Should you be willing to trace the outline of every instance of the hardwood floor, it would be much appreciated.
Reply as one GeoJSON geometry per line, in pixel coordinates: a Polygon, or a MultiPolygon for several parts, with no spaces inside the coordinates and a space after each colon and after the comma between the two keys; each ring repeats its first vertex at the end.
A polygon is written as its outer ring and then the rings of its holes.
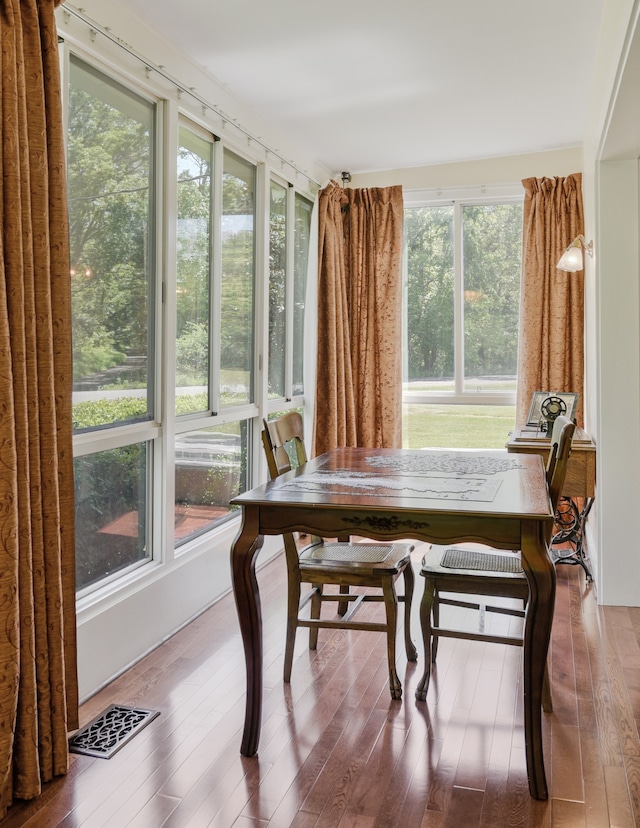
{"type": "MultiPolygon", "coordinates": [[[[248,760],[238,754],[244,711],[244,663],[232,595],[225,598],[81,707],[81,723],[86,723],[113,702],[161,710],[161,714],[109,760],[72,754],[68,776],[49,784],[38,801],[13,805],[1,828],[133,827],[138,828],[259,828],[276,826],[362,828],[455,828],[525,826],[564,828],[624,828],[640,824],[640,609],[598,607],[579,567],[560,566],[550,662],[554,713],[544,716],[545,753],[550,799],[542,803],[529,798],[525,768],[522,716],[521,651],[518,647],[442,639],[426,703],[417,703],[413,696],[423,663],[408,664],[401,645],[398,654],[399,674],[405,688],[402,702],[390,700],[383,634],[321,631],[317,652],[308,651],[305,632],[298,635],[291,685],[281,681],[285,631],[285,562],[279,558],[259,572],[263,606],[265,654],[264,720],[259,756],[248,760]]],[[[421,650],[417,612],[423,581],[418,576],[414,612],[414,639],[421,650]]],[[[490,620],[495,625],[519,623],[505,616],[490,620]]],[[[368,605],[371,615],[383,610],[380,605],[368,605]]],[[[417,568],[422,551],[418,544],[414,555],[417,568]]]]}

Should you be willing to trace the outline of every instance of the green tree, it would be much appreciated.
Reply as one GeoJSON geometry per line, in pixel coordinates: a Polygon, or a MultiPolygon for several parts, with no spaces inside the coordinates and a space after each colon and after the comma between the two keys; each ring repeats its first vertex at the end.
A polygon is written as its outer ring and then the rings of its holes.
{"type": "Polygon", "coordinates": [[[176,379],[178,385],[208,385],[210,341],[209,330],[211,266],[210,248],[211,230],[211,185],[210,144],[185,129],[181,131],[181,145],[178,152],[177,223],[176,379]]]}
{"type": "Polygon", "coordinates": [[[271,191],[269,235],[269,344],[268,348],[269,360],[269,392],[275,396],[284,396],[286,315],[286,255],[287,251],[286,192],[285,188],[272,182],[271,191]]]}
{"type": "Polygon", "coordinates": [[[211,174],[209,161],[200,154],[180,146],[177,198],[178,224],[177,243],[177,289],[179,293],[177,325],[178,336],[191,323],[208,323],[209,312],[211,193],[211,174]]]}
{"type": "Polygon", "coordinates": [[[452,377],[454,370],[454,304],[453,259],[453,207],[446,206],[407,210],[405,214],[405,228],[407,268],[408,379],[414,379],[452,377]]]}
{"type": "Polygon", "coordinates": [[[221,366],[227,370],[246,371],[252,363],[254,312],[254,194],[253,167],[250,176],[246,178],[227,172],[223,175],[223,227],[221,305],[222,318],[221,343],[221,366]]]}
{"type": "Polygon", "coordinates": [[[515,376],[517,369],[517,346],[518,336],[520,269],[522,237],[522,207],[519,202],[465,207],[463,223],[464,285],[465,376],[515,376]]]}

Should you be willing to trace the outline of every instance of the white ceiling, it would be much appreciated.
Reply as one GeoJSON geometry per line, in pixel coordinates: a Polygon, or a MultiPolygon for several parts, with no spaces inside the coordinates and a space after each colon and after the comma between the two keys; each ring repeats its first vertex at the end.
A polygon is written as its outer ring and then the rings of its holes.
{"type": "Polygon", "coordinates": [[[353,173],[425,165],[573,147],[582,143],[588,96],[594,69],[602,0],[330,0],[319,3],[296,0],[126,0],[131,11],[185,52],[232,94],[302,147],[328,170],[348,170],[353,173]]]}

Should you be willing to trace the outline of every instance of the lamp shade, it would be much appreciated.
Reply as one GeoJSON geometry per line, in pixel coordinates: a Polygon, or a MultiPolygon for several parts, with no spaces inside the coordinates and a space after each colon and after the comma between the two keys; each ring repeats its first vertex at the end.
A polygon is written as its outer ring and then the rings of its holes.
{"type": "Polygon", "coordinates": [[[567,272],[575,272],[582,271],[584,267],[583,250],[586,250],[589,255],[593,257],[593,241],[587,242],[583,235],[578,235],[564,252],[557,264],[557,269],[567,272]]]}
{"type": "Polygon", "coordinates": [[[557,269],[567,272],[577,272],[583,270],[584,266],[582,248],[579,242],[577,246],[571,246],[564,252],[557,265],[557,269]]]}

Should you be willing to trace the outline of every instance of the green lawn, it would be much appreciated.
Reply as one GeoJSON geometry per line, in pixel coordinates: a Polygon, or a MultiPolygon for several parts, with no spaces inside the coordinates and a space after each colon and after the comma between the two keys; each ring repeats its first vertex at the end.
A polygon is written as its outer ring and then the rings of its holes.
{"type": "Polygon", "coordinates": [[[461,448],[504,448],[509,432],[515,425],[515,406],[455,405],[424,405],[412,404],[403,406],[403,447],[412,449],[434,447],[461,448]]]}

